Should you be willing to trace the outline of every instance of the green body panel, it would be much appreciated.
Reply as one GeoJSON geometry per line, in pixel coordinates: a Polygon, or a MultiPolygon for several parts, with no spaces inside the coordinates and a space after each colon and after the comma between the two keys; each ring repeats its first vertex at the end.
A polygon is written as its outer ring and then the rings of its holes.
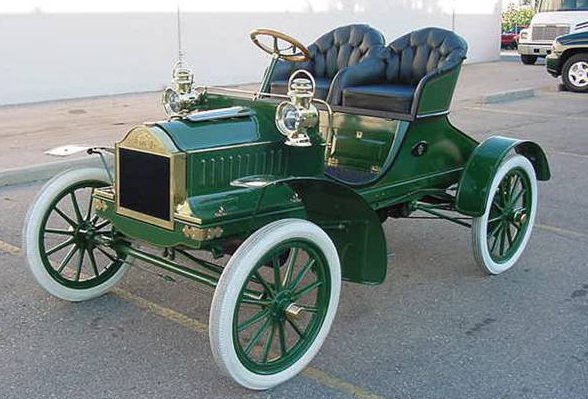
{"type": "Polygon", "coordinates": [[[418,104],[417,115],[420,115],[436,113],[448,111],[450,106],[454,91],[459,75],[461,69],[461,65],[458,67],[453,69],[446,73],[435,76],[430,79],[421,81],[419,85],[424,85],[422,89],[420,98],[418,104]]]}
{"type": "Polygon", "coordinates": [[[403,134],[398,134],[390,152],[393,156],[387,167],[383,169],[381,178],[373,184],[358,188],[358,192],[369,202],[374,209],[378,209],[420,198],[427,194],[425,190],[446,188],[458,182],[462,171],[471,153],[477,145],[476,141],[465,135],[451,124],[446,115],[418,119],[410,123],[403,134]],[[426,151],[421,155],[415,155],[414,150],[419,143],[425,143],[426,151]]]}
{"type": "Polygon", "coordinates": [[[384,281],[387,268],[387,258],[386,241],[380,221],[377,215],[367,202],[353,190],[340,184],[324,179],[292,179],[284,182],[297,192],[305,208],[307,219],[320,226],[329,236],[333,241],[338,251],[342,272],[342,279],[367,284],[378,284],[384,281]]]}
{"type": "MultiPolygon", "coordinates": [[[[222,217],[214,217],[214,224],[207,220],[208,224],[196,225],[176,219],[173,230],[168,230],[136,219],[121,215],[115,212],[115,203],[100,197],[107,205],[107,210],[97,210],[97,214],[101,217],[110,220],[118,231],[131,238],[146,242],[157,247],[164,248],[182,245],[195,249],[209,249],[218,246],[219,240],[226,238],[237,237],[244,238],[249,234],[270,222],[285,218],[305,218],[305,210],[299,203],[291,201],[291,197],[284,198],[282,202],[272,203],[279,194],[267,196],[259,208],[257,215],[245,212],[233,215],[227,214],[222,217]],[[217,227],[222,229],[222,235],[209,240],[198,240],[190,238],[183,231],[186,226],[190,227],[205,228],[217,227]]],[[[250,208],[245,208],[253,211],[258,204],[240,196],[248,196],[244,191],[238,193],[228,192],[223,195],[230,203],[234,201],[250,208]]]]}
{"type": "Polygon", "coordinates": [[[159,127],[166,131],[178,149],[186,152],[202,150],[209,150],[214,148],[246,143],[248,144],[258,142],[262,140],[256,116],[245,116],[219,121],[212,120],[193,122],[185,119],[158,123],[159,127]]]}
{"type": "MultiPolygon", "coordinates": [[[[382,169],[390,153],[390,149],[399,129],[403,122],[396,120],[384,120],[380,118],[371,117],[341,113],[335,113],[332,122],[332,128],[335,132],[332,147],[328,155],[329,163],[335,163],[339,166],[362,170],[372,171],[376,174],[382,169]]],[[[321,133],[326,136],[328,127],[326,123],[328,118],[323,118],[325,125],[321,127],[321,133]]]]}
{"type": "Polygon", "coordinates": [[[472,216],[481,216],[485,211],[486,202],[492,180],[499,166],[508,154],[513,150],[529,159],[533,165],[538,180],[548,180],[550,176],[549,166],[545,153],[538,144],[532,142],[498,136],[494,136],[486,140],[478,146],[472,154],[461,177],[456,199],[456,209],[461,213],[472,216]]]}

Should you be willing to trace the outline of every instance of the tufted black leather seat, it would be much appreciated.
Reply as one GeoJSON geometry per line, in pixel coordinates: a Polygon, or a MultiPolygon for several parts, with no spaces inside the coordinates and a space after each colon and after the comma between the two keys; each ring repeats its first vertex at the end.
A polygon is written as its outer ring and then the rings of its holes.
{"type": "Polygon", "coordinates": [[[346,67],[357,65],[361,61],[380,52],[384,48],[385,40],[381,33],[367,25],[356,24],[339,27],[323,35],[308,47],[311,54],[311,60],[299,64],[281,60],[277,63],[271,80],[270,89],[271,93],[286,94],[288,78],[293,71],[299,69],[305,69],[312,74],[316,82],[316,98],[326,99],[333,79],[338,71],[346,67]]]}
{"type": "MultiPolygon", "coordinates": [[[[462,38],[453,32],[439,28],[425,28],[405,35],[395,40],[380,52],[379,56],[342,71],[332,85],[328,100],[331,104],[380,111],[399,113],[416,113],[416,107],[413,106],[428,81],[460,66],[466,56],[467,44],[462,38]]],[[[447,95],[452,96],[453,86],[447,95]]]]}

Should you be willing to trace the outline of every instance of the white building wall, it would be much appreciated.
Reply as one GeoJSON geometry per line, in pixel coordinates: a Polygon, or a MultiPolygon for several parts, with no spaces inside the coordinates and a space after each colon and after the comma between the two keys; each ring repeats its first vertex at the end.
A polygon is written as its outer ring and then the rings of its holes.
{"type": "MultiPolygon", "coordinates": [[[[147,13],[42,13],[0,14],[0,105],[132,92],[159,90],[169,83],[171,67],[177,55],[176,16],[172,11],[147,13]]],[[[269,58],[249,41],[249,31],[259,27],[278,29],[297,38],[303,43],[310,43],[320,35],[338,26],[353,23],[367,23],[383,32],[388,42],[409,31],[427,26],[437,26],[453,29],[469,42],[468,62],[492,61],[499,59],[499,41],[501,0],[366,0],[316,1],[312,0],[301,12],[182,12],[183,44],[187,59],[194,69],[198,84],[233,84],[259,81],[269,58]]]]}

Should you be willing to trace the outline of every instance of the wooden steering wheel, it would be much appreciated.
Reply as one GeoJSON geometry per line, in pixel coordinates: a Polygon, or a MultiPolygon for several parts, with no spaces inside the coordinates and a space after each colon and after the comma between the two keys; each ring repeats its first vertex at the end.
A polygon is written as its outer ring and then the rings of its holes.
{"type": "Polygon", "coordinates": [[[270,29],[256,29],[250,33],[250,37],[254,44],[264,51],[272,55],[275,55],[282,59],[293,62],[301,62],[309,60],[311,57],[309,50],[297,40],[281,32],[270,29]],[[267,36],[273,38],[273,46],[271,47],[259,40],[259,36],[267,36]],[[280,49],[279,42],[280,40],[286,42],[289,46],[280,49]]]}

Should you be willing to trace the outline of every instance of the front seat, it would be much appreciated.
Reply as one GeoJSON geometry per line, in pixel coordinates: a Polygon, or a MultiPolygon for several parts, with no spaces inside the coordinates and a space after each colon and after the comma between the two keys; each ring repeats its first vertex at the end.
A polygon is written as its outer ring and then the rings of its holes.
{"type": "Polygon", "coordinates": [[[425,28],[407,34],[391,42],[377,57],[342,71],[333,83],[328,100],[331,105],[395,113],[417,115],[447,111],[449,107],[462,62],[466,58],[467,48],[466,42],[454,32],[439,28],[425,28]]]}
{"type": "Polygon", "coordinates": [[[384,48],[385,42],[384,36],[379,31],[365,24],[354,24],[337,28],[323,35],[307,48],[311,54],[311,60],[297,63],[281,60],[277,63],[270,82],[270,93],[287,94],[287,83],[292,72],[299,69],[304,69],[311,73],[315,79],[316,85],[315,97],[326,100],[331,83],[338,71],[346,67],[353,66],[365,59],[376,54],[384,48]]]}

